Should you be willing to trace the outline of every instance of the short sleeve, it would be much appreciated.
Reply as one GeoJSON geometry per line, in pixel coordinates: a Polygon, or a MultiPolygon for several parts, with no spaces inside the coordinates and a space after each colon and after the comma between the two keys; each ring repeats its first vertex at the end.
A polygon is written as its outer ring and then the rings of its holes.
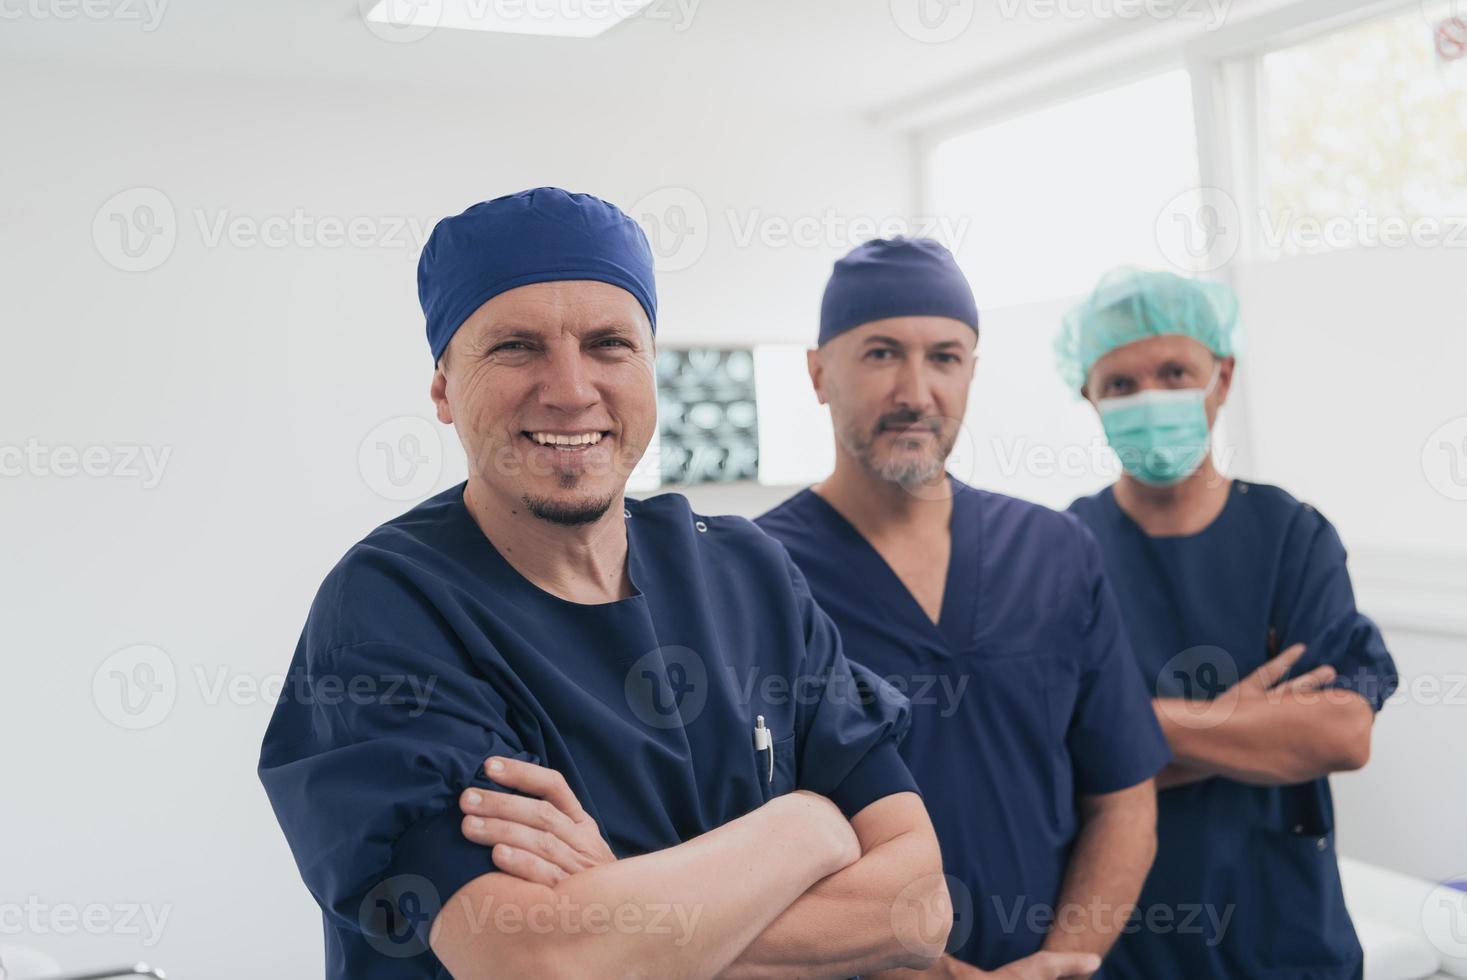
{"type": "Polygon", "coordinates": [[[801,739],[798,749],[797,786],[830,798],[849,819],[876,800],[898,793],[920,791],[898,748],[910,726],[910,704],[903,694],[869,670],[846,660],[836,625],[814,600],[802,572],[785,556],[804,630],[805,654],[800,687],[812,693],[797,708],[797,726],[801,739]]]}
{"type": "Polygon", "coordinates": [[[1280,650],[1301,642],[1308,648],[1292,673],[1297,675],[1327,663],[1337,670],[1337,678],[1327,687],[1356,691],[1378,712],[1398,686],[1398,674],[1377,624],[1357,610],[1344,546],[1332,524],[1307,505],[1287,536],[1280,572],[1279,605],[1274,614],[1280,650]]]}
{"type": "Polygon", "coordinates": [[[1091,532],[1076,523],[1081,536],[1080,563],[1082,586],[1080,681],[1075,709],[1065,739],[1075,770],[1075,782],[1079,791],[1088,795],[1115,792],[1152,778],[1172,756],[1154,712],[1149,691],[1125,631],[1118,603],[1104,572],[1099,546],[1091,532]]]}
{"type": "Polygon", "coordinates": [[[412,942],[426,950],[426,931],[438,909],[467,882],[494,870],[489,850],[462,837],[458,795],[469,786],[494,787],[483,774],[483,762],[490,754],[540,761],[522,750],[505,722],[505,708],[488,683],[455,662],[456,651],[413,652],[391,644],[367,642],[321,651],[309,650],[309,623],[261,748],[259,775],[309,890],[336,925],[360,931],[376,942],[412,942]],[[413,922],[417,934],[408,938],[395,932],[403,921],[413,922]]]}

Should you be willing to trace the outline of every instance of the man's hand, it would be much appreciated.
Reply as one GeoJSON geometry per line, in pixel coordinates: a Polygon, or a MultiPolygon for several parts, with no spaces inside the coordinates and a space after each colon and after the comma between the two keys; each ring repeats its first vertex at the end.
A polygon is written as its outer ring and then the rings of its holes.
{"type": "Polygon", "coordinates": [[[1273,656],[1256,669],[1210,701],[1200,702],[1182,698],[1159,698],[1154,701],[1159,720],[1165,725],[1169,722],[1192,730],[1204,730],[1217,727],[1228,719],[1246,702],[1266,701],[1276,705],[1289,696],[1315,692],[1332,682],[1337,676],[1336,669],[1329,665],[1322,665],[1298,677],[1285,681],[1285,677],[1307,650],[1304,644],[1296,644],[1273,656]]]}
{"type": "MultiPolygon", "coordinates": [[[[1325,664],[1290,680],[1283,679],[1305,653],[1303,644],[1296,644],[1278,654],[1212,700],[1199,702],[1180,698],[1156,698],[1152,704],[1172,750],[1175,765],[1254,785],[1291,785],[1358,768],[1368,761],[1374,713],[1372,704],[1356,691],[1329,688],[1338,675],[1334,667],[1325,664]]],[[[1277,649],[1276,635],[1271,630],[1267,643],[1270,654],[1277,649]]]]}
{"type": "MultiPolygon", "coordinates": [[[[1263,696],[1269,693],[1297,692],[1317,689],[1333,681],[1337,675],[1336,669],[1329,665],[1323,665],[1289,681],[1281,681],[1307,650],[1305,644],[1295,644],[1267,661],[1239,682],[1237,688],[1240,696],[1263,696]]],[[[1270,642],[1272,647],[1277,647],[1271,631],[1270,642]]]]}
{"type": "Polygon", "coordinates": [[[492,757],[485,763],[485,772],[494,782],[529,795],[523,796],[471,788],[461,793],[460,806],[465,815],[461,830],[470,841],[492,847],[492,857],[499,871],[528,882],[552,887],[571,874],[616,860],[595,822],[578,801],[560,772],[516,759],[492,757]]]}
{"type": "Polygon", "coordinates": [[[1101,958],[1094,953],[1056,952],[1046,952],[1042,951],[1008,964],[990,973],[977,972],[976,976],[1007,980],[1064,980],[1068,978],[1088,977],[1100,968],[1101,958]]]}
{"type": "Polygon", "coordinates": [[[984,971],[946,954],[931,968],[920,973],[908,970],[893,970],[871,975],[867,980],[966,980],[1064,980],[1087,977],[1099,969],[1102,959],[1094,953],[1041,951],[1005,965],[994,971],[984,971]]]}

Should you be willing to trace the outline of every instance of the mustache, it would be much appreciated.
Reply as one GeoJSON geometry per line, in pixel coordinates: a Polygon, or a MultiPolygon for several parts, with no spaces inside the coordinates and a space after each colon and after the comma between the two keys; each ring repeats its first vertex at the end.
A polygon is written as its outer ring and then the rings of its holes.
{"type": "Polygon", "coordinates": [[[903,431],[915,428],[925,428],[936,434],[941,434],[942,422],[940,417],[926,416],[910,411],[902,411],[887,414],[878,419],[874,429],[875,434],[893,430],[903,431]]]}

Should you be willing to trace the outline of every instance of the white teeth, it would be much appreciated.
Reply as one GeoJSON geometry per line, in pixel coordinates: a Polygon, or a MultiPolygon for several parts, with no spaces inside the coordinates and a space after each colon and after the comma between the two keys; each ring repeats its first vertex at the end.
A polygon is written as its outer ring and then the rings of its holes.
{"type": "Polygon", "coordinates": [[[542,432],[534,432],[529,434],[533,440],[543,445],[571,446],[586,445],[594,445],[602,439],[602,432],[591,432],[572,434],[565,434],[542,432]]]}

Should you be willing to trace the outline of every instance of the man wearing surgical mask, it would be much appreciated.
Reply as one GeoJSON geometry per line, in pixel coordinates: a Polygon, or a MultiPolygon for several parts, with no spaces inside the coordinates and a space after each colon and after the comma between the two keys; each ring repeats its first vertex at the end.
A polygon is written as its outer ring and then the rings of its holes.
{"type": "Polygon", "coordinates": [[[1230,479],[1214,467],[1210,435],[1233,383],[1237,299],[1228,287],[1158,272],[1122,268],[1107,275],[1090,297],[1067,316],[1056,345],[1061,374],[1095,409],[1124,470],[1117,483],[1070,506],[1098,538],[1139,661],[1155,689],[1154,707],[1174,757],[1158,777],[1158,853],[1132,925],[1106,960],[1110,977],[1351,979],[1362,976],[1362,952],[1345,907],[1336,860],[1329,773],[1360,768],[1368,760],[1374,716],[1397,685],[1394,665],[1376,626],[1356,609],[1340,537],[1322,514],[1276,487],[1230,479]]]}

